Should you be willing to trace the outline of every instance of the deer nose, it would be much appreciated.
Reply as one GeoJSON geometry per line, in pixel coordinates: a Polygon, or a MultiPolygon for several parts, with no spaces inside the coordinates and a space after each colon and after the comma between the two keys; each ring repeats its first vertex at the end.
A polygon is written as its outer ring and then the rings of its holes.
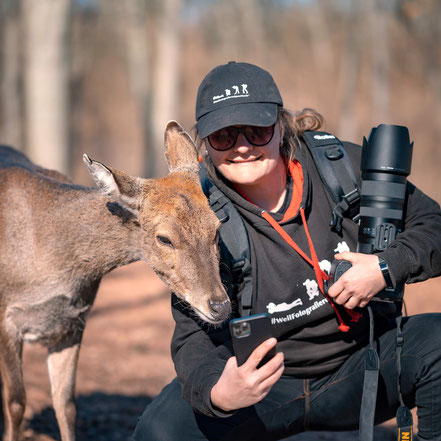
{"type": "Polygon", "coordinates": [[[230,315],[231,309],[231,305],[229,300],[227,300],[223,302],[215,302],[209,301],[209,306],[214,316],[218,317],[220,319],[226,319],[230,315]]]}

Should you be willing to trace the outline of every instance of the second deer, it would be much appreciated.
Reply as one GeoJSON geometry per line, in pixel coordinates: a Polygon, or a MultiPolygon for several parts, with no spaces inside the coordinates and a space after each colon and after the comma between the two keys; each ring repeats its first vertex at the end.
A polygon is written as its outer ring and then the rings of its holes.
{"type": "Polygon", "coordinates": [[[143,258],[176,295],[187,302],[204,321],[217,324],[229,317],[231,306],[219,276],[219,262],[216,239],[220,223],[210,208],[199,184],[197,154],[191,139],[175,121],[166,127],[165,144],[170,173],[164,178],[146,179],[132,177],[83,156],[85,163],[101,190],[71,184],[63,175],[43,169],[30,162],[24,155],[9,147],[0,148],[0,366],[5,424],[3,441],[18,441],[26,402],[21,357],[23,341],[38,342],[48,348],[48,364],[53,404],[63,441],[73,441],[75,437],[75,414],[74,392],[77,361],[86,317],[93,303],[102,277],[115,268],[143,258]]]}

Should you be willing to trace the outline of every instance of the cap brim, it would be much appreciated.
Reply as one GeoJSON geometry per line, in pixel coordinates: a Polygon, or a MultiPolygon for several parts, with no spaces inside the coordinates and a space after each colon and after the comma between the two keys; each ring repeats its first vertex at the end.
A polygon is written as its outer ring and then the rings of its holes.
{"type": "Polygon", "coordinates": [[[214,132],[225,127],[236,125],[270,126],[276,122],[278,113],[278,104],[274,103],[239,103],[241,104],[232,105],[210,112],[202,116],[197,122],[198,133],[201,138],[205,138],[214,132]]]}

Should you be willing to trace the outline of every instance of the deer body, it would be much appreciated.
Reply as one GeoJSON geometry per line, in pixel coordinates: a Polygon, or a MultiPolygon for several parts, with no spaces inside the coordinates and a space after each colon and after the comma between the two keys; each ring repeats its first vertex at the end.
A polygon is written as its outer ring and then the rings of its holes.
{"type": "MultiPolygon", "coordinates": [[[[3,204],[2,213],[5,218],[23,219],[23,224],[15,222],[3,229],[2,236],[9,239],[1,241],[6,245],[0,258],[0,297],[7,324],[16,326],[16,330],[24,340],[41,343],[47,346],[56,343],[49,338],[49,332],[59,339],[62,335],[73,331],[72,327],[76,322],[80,327],[82,319],[93,302],[102,276],[114,268],[141,259],[143,254],[135,242],[137,228],[124,221],[116,215],[112,215],[106,205],[112,206],[110,200],[97,190],[65,185],[62,193],[51,199],[51,188],[59,187],[59,183],[42,180],[39,184],[48,185],[48,192],[44,194],[45,200],[36,201],[36,194],[18,195],[17,200],[21,200],[21,208],[15,204],[3,204]],[[38,224],[26,221],[29,219],[38,219],[38,224]]],[[[18,193],[11,190],[6,196],[8,201],[13,199],[18,193]]],[[[24,173],[17,173],[22,182],[30,178],[24,173]]]]}
{"type": "Polygon", "coordinates": [[[206,321],[217,323],[226,319],[231,311],[229,301],[218,275],[218,258],[215,239],[219,222],[209,207],[198,182],[196,153],[190,139],[177,123],[169,123],[166,133],[166,149],[171,172],[167,177],[149,180],[131,177],[85,157],[85,163],[101,189],[72,185],[63,175],[35,166],[20,153],[8,147],[0,148],[0,369],[3,386],[3,403],[5,419],[4,441],[18,441],[25,402],[21,363],[22,341],[37,342],[48,348],[48,365],[53,402],[63,441],[73,441],[75,415],[74,394],[76,365],[87,314],[93,304],[102,276],[117,267],[143,258],[160,277],[206,321]]]}

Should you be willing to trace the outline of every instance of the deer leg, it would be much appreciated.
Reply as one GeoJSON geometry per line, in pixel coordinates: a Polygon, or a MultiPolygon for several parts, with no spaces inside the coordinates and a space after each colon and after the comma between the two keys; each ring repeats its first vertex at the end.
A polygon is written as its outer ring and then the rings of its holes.
{"type": "Polygon", "coordinates": [[[66,345],[60,345],[55,348],[50,348],[47,359],[49,375],[51,387],[52,400],[60,431],[62,441],[75,441],[75,430],[76,408],[74,399],[76,372],[78,357],[81,342],[81,338],[66,345]]]}
{"type": "Polygon", "coordinates": [[[14,341],[2,334],[0,336],[0,370],[2,382],[3,416],[4,414],[4,428],[3,441],[18,441],[26,403],[26,398],[23,379],[21,355],[22,351],[22,341],[18,340],[14,341]]]}

